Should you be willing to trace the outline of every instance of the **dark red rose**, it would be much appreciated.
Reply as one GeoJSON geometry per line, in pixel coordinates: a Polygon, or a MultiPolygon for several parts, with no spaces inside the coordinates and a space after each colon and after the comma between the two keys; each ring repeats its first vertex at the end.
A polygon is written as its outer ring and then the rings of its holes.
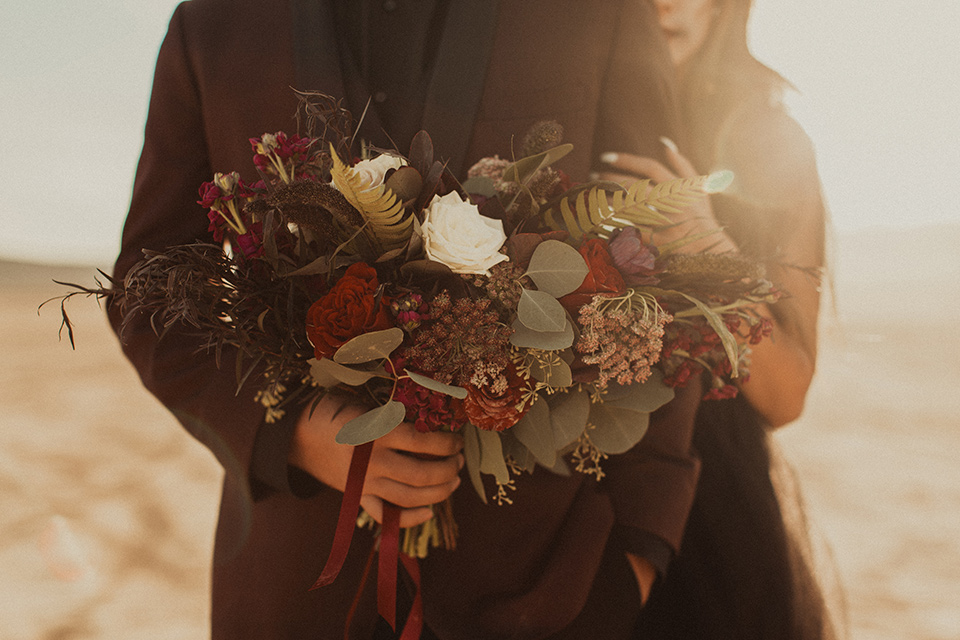
{"type": "Polygon", "coordinates": [[[467,386],[468,396],[463,400],[461,409],[471,424],[481,429],[496,431],[502,431],[515,425],[527,411],[532,403],[522,401],[529,392],[529,382],[518,375],[514,367],[511,363],[504,372],[507,382],[502,393],[495,392],[489,384],[480,389],[471,384],[467,386]]]}
{"type": "Polygon", "coordinates": [[[621,295],[625,293],[626,287],[623,277],[614,265],[613,261],[606,242],[600,239],[589,239],[582,244],[579,250],[588,265],[589,271],[580,287],[572,293],[560,298],[561,304],[573,314],[581,307],[590,303],[595,295],[600,294],[621,295]]]}
{"type": "Polygon", "coordinates": [[[379,284],[376,271],[366,263],[358,263],[350,266],[327,294],[315,302],[308,311],[306,327],[307,335],[314,347],[316,358],[332,357],[339,347],[351,339],[368,332],[387,329],[394,325],[392,316],[389,310],[390,300],[383,296],[378,300],[376,294],[379,284]]]}

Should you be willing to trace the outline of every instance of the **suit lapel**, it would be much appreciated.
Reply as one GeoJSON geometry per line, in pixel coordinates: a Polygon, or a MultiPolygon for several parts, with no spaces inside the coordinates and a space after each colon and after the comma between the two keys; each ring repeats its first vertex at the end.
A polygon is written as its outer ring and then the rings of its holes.
{"type": "Polygon", "coordinates": [[[423,115],[422,128],[430,134],[439,157],[447,159],[449,169],[458,177],[464,169],[463,164],[479,108],[496,29],[498,1],[494,0],[451,0],[428,91],[423,115]]]}

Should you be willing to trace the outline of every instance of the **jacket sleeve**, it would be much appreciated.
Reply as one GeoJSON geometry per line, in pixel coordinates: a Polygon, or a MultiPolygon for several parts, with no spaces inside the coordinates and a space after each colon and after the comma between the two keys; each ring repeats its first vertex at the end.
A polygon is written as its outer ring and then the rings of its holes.
{"type": "MultiPolygon", "coordinates": [[[[199,185],[212,177],[201,105],[201,96],[188,52],[185,24],[186,4],[175,11],[159,53],[145,130],[144,144],[135,179],[130,210],[124,227],[120,253],[114,268],[114,278],[122,280],[130,268],[143,257],[143,249],[158,250],[207,238],[207,217],[196,202],[199,185]]],[[[132,316],[124,322],[119,308],[109,308],[110,322],[121,337],[123,350],[140,375],[143,383],[176,417],[190,433],[210,449],[240,489],[248,488],[247,471],[254,439],[265,414],[253,400],[252,385],[246,385],[238,394],[233,353],[225,350],[219,369],[212,353],[199,350],[200,342],[184,331],[173,329],[160,340],[146,315],[132,316]]]]}

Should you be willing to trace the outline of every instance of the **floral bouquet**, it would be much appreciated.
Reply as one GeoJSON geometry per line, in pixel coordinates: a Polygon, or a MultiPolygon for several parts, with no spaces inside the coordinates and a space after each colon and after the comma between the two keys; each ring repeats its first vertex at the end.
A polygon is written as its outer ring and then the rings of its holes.
{"type": "MultiPolygon", "coordinates": [[[[508,504],[512,477],[540,466],[555,471],[575,470],[603,478],[602,459],[629,450],[644,436],[650,413],[671,399],[676,388],[706,369],[713,380],[708,398],[735,395],[731,379],[743,373],[750,344],[769,332],[769,324],[749,311],[752,304],[774,301],[777,294],[756,264],[734,255],[683,253],[687,239],[655,247],[652,233],[673,223],[667,216],[707,193],[722,189],[732,176],[718,174],[654,185],[642,180],[627,188],[606,181],[575,185],[551,165],[570,151],[557,123],[540,123],[524,139],[519,160],[487,158],[475,165],[461,185],[435,157],[430,138],[423,131],[414,138],[409,153],[366,149],[358,162],[349,157],[351,116],[329,97],[313,95],[302,98],[308,136],[269,134],[251,140],[259,182],[247,184],[237,173],[219,174],[200,188],[200,204],[206,209],[212,241],[151,252],[112,287],[74,291],[108,297],[127,314],[149,313],[157,331],[187,325],[218,355],[226,345],[238,351],[238,384],[256,384],[268,421],[334,390],[351,392],[369,404],[370,410],[343,426],[336,441],[362,448],[407,420],[422,431],[453,430],[463,433],[468,474],[482,499],[488,500],[482,475],[494,476],[496,502],[508,504]]],[[[440,508],[436,520],[404,534],[403,550],[421,558],[430,543],[454,546],[450,513],[440,508]]],[[[358,506],[345,502],[346,521],[352,530],[358,506]]]]}

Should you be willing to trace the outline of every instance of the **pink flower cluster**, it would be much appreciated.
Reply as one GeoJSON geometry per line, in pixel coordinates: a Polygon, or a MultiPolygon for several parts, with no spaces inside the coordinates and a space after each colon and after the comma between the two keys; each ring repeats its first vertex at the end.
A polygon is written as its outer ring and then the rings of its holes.
{"type": "Polygon", "coordinates": [[[583,329],[575,348],[585,364],[596,365],[599,369],[598,386],[602,388],[612,381],[622,385],[644,382],[651,375],[651,366],[659,361],[665,324],[673,319],[668,315],[647,313],[640,309],[617,305],[619,298],[609,298],[597,295],[591,303],[579,308],[579,322],[583,329]]]}

